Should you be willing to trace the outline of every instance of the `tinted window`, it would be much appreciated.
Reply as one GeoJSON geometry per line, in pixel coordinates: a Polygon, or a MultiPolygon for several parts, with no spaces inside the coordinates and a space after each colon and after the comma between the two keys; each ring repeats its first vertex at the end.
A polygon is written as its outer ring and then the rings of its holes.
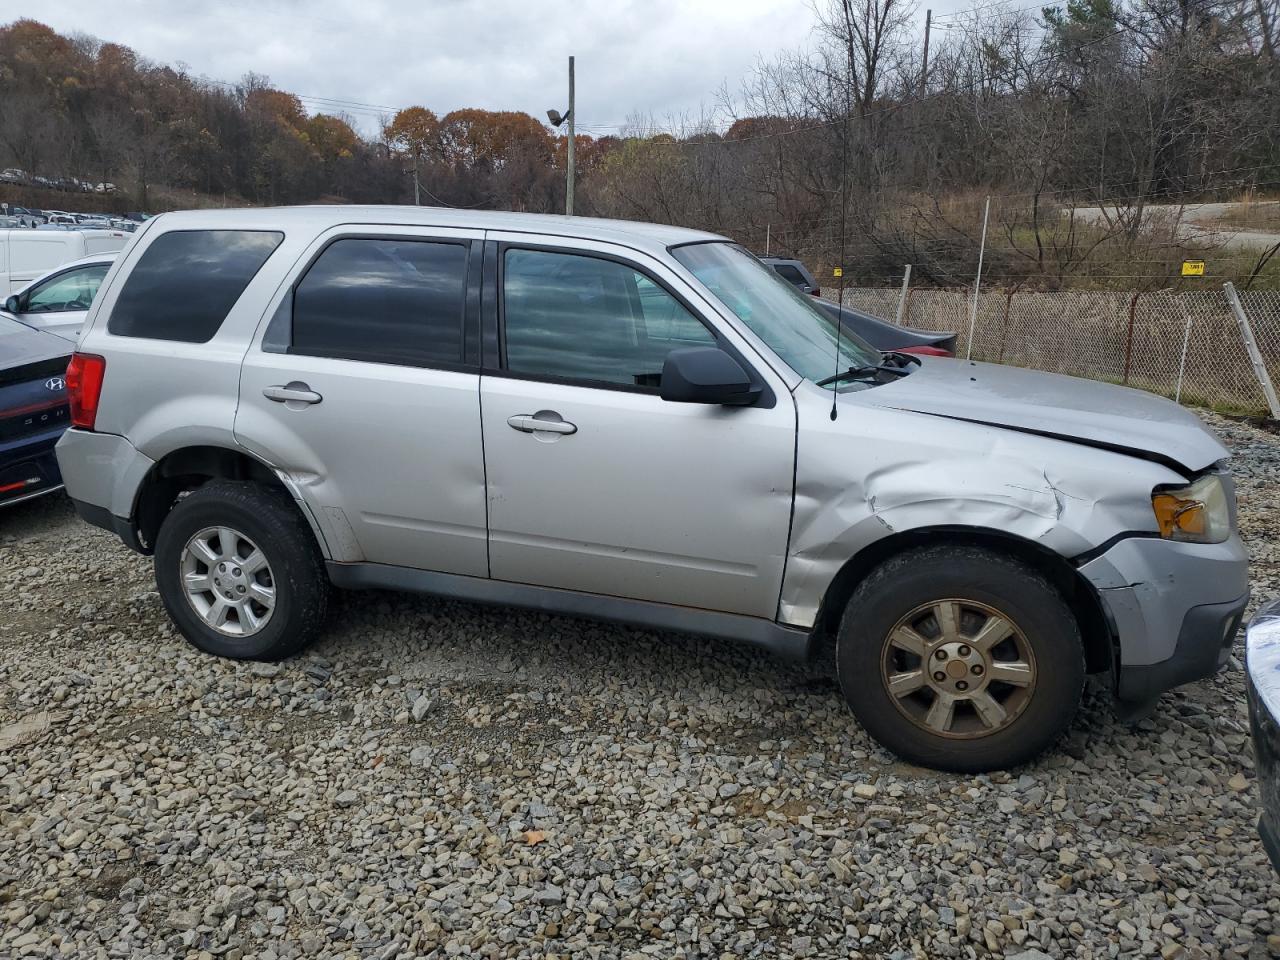
{"type": "Polygon", "coordinates": [[[109,268],[109,264],[99,264],[70,270],[34,286],[24,297],[23,312],[28,313],[83,311],[88,310],[109,268]]]}
{"type": "Polygon", "coordinates": [[[803,286],[807,285],[806,280],[797,268],[788,264],[773,264],[774,268],[777,273],[786,280],[791,283],[798,286],[803,286]]]}
{"type": "Polygon", "coordinates": [[[313,264],[295,290],[290,353],[422,366],[461,363],[468,247],[464,244],[392,239],[349,239],[332,242],[313,264]]]}
{"type": "Polygon", "coordinates": [[[504,322],[507,368],[514,372],[634,386],[658,387],[665,354],[679,346],[714,345],[714,336],[671,295],[647,277],[622,264],[592,257],[543,251],[508,250],[504,264],[504,322]]]}
{"type": "Polygon", "coordinates": [[[284,238],[282,232],[213,230],[205,231],[173,231],[158,237],[145,251],[129,275],[107,323],[110,334],[187,342],[205,342],[212,338],[254,275],[284,238]]]}

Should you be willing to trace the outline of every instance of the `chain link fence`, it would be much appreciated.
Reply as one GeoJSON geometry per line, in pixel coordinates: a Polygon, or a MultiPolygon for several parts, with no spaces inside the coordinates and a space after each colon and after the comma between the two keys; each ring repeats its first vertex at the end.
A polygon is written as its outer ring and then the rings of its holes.
{"type": "MultiPolygon", "coordinates": [[[[1251,414],[1269,415],[1268,402],[1225,291],[1155,292],[1079,291],[1037,292],[992,289],[980,292],[973,334],[972,358],[1119,383],[1159,393],[1186,403],[1251,414]]],[[[915,329],[959,332],[958,356],[968,354],[972,289],[909,289],[904,296],[900,288],[855,288],[844,291],[845,304],[892,321],[902,307],[901,324],[915,329]]],[[[1239,292],[1239,297],[1272,382],[1280,385],[1280,291],[1239,292]]]]}

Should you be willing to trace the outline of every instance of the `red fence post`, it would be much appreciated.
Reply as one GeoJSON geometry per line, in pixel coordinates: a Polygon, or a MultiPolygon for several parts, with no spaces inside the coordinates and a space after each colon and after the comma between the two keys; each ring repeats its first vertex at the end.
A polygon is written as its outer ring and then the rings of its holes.
{"type": "Polygon", "coordinates": [[[1130,300],[1125,350],[1124,368],[1122,381],[1124,385],[1128,385],[1131,368],[1132,354],[1136,307],[1141,292],[1135,292],[1130,300]]]}

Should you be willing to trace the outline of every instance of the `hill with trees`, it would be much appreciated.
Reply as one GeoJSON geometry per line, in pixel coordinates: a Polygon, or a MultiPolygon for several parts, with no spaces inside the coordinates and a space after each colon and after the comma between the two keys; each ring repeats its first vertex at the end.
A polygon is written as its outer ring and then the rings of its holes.
{"type": "MultiPolygon", "coordinates": [[[[988,255],[992,276],[1014,283],[1127,285],[1163,282],[1181,257],[1215,251],[1214,238],[1191,235],[1169,216],[1186,200],[1255,198],[1280,189],[1280,0],[1068,0],[1067,5],[1018,9],[1015,0],[988,0],[970,12],[937,18],[926,73],[914,7],[899,0],[822,0],[813,45],[763,63],[737,87],[720,91],[714,120],[672,131],[635,121],[607,138],[578,137],[578,212],[684,224],[728,233],[753,247],[807,257],[820,269],[843,260],[859,282],[887,280],[911,262],[917,281],[947,284],[971,279],[986,196],[993,196],[988,255]]],[[[526,113],[464,108],[441,114],[412,105],[387,116],[371,138],[340,114],[308,113],[299,97],[254,74],[228,85],[146,60],[124,46],[79,35],[66,37],[31,19],[0,26],[0,166],[118,183],[132,209],[191,203],[415,202],[472,208],[563,210],[565,139],[526,113]]],[[[1263,244],[1221,252],[1233,276],[1268,277],[1278,264],[1263,244]]]]}

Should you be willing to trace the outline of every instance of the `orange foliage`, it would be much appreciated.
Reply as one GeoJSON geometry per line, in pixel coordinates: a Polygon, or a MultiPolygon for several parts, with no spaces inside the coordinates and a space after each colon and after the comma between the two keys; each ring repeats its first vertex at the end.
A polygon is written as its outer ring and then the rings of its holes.
{"type": "Polygon", "coordinates": [[[471,108],[452,111],[441,120],[441,144],[443,157],[447,163],[466,168],[482,167],[497,168],[522,153],[535,159],[550,162],[553,152],[552,139],[545,126],[526,113],[513,111],[492,111],[471,108]]]}
{"type": "Polygon", "coordinates": [[[419,158],[426,154],[438,151],[440,131],[440,122],[433,112],[420,106],[415,106],[400,110],[391,122],[384,128],[383,135],[388,143],[419,158]]]}

